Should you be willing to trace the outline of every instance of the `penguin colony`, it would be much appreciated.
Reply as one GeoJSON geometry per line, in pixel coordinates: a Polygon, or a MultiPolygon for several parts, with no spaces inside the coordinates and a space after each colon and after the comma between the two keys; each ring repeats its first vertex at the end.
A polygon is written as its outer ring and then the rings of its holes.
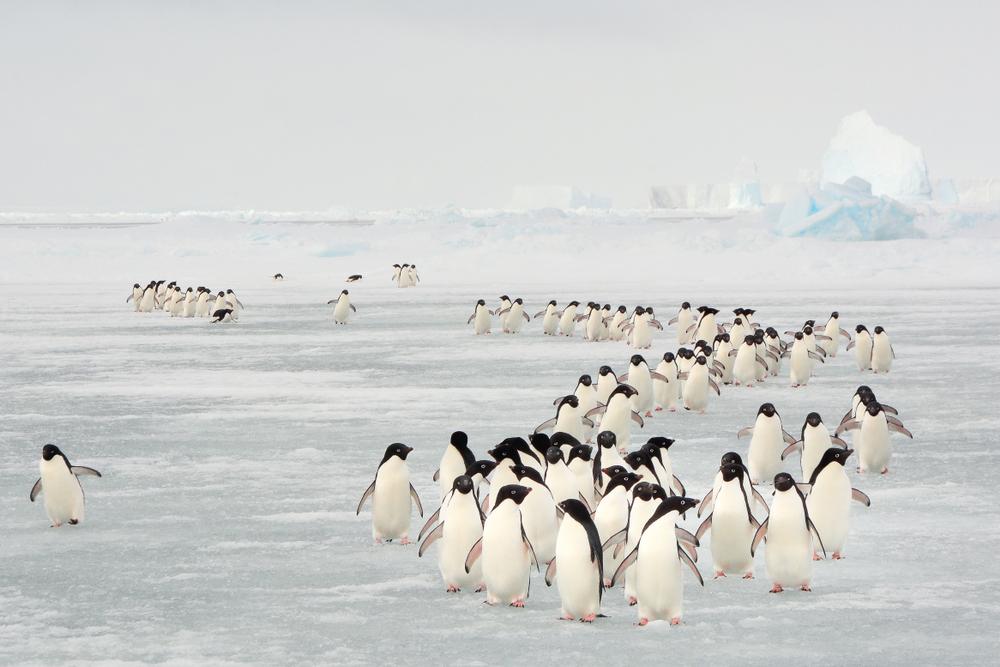
{"type": "MultiPolygon", "coordinates": [[[[632,356],[628,372],[618,376],[609,366],[601,367],[596,384],[590,375],[580,376],[573,393],[555,399],[556,416],[540,424],[528,437],[510,436],[488,451],[489,459],[477,460],[463,431],[453,432],[433,479],[439,484],[440,506],[418,533],[419,557],[436,545],[440,572],[448,592],[471,590],[486,593],[486,603],[523,607],[529,596],[533,568],[558,590],[562,606],[560,619],[592,622],[601,615],[604,591],[621,586],[624,599],[637,610],[639,626],[658,620],[681,623],[685,566],[703,587],[698,551],[707,533],[714,577],[754,578],[755,559],[763,544],[765,571],[773,594],[792,588],[810,592],[816,560],[841,558],[848,538],[852,501],[871,506],[865,493],[851,487],[845,468],[853,455],[859,473],[889,473],[892,432],[911,437],[892,406],[879,402],[870,386],[860,385],[832,434],[818,412],[809,413],[796,438],[787,432],[773,403],[761,404],[754,423],[733,435],[750,440],[746,453],[725,452],[705,497],[691,498],[675,473],[669,452],[676,440],[656,435],[635,450],[631,445],[632,424],[644,427],[653,410],[675,410],[678,399],[686,409],[704,413],[710,388],[718,393],[720,384],[752,386],[778,375],[783,359],[789,359],[792,386],[806,386],[817,362],[837,356],[840,336],[849,339],[860,369],[888,372],[894,355],[882,327],[875,328],[885,342],[861,344],[840,327],[836,311],[823,326],[809,320],[785,342],[776,331],[753,322],[754,309],[735,309],[733,322],[716,324],[717,309],[703,306],[694,313],[687,302],[670,324],[677,324],[678,354],[668,352],[653,371],[639,353],[632,356]],[[677,524],[696,511],[700,523],[689,530],[677,524]],[[765,484],[774,487],[770,504],[756,487],[765,484]],[[786,471],[796,453],[799,458],[796,476],[786,471]],[[851,446],[838,436],[851,432],[851,446]]],[[[424,515],[405,462],[412,448],[397,442],[389,446],[356,512],[371,498],[373,539],[410,543],[412,501],[424,515]]],[[[625,340],[641,350],[653,342],[639,336],[641,323],[662,329],[649,308],[637,307],[629,317],[624,305],[609,317],[610,307],[592,303],[578,316],[575,301],[559,312],[553,300],[542,313],[544,334],[573,336],[576,321],[587,321],[587,340],[625,340]]],[[[480,299],[472,317],[478,333],[489,333],[493,316],[500,316],[504,332],[517,334],[524,314],[522,300],[505,297],[492,313],[480,299]]]]}
{"type": "Polygon", "coordinates": [[[403,264],[404,265],[394,264],[394,274],[392,280],[396,282],[398,287],[401,288],[416,286],[420,279],[417,273],[417,265],[403,264]]]}
{"type": "Polygon", "coordinates": [[[238,320],[240,310],[244,307],[231,288],[214,294],[209,288],[200,285],[197,289],[190,287],[185,291],[175,282],[166,283],[162,281],[152,281],[143,289],[139,283],[134,284],[132,294],[126,299],[126,303],[133,302],[134,312],[150,313],[157,309],[169,313],[171,317],[191,318],[196,317],[209,317],[213,323],[230,323],[238,320]]]}

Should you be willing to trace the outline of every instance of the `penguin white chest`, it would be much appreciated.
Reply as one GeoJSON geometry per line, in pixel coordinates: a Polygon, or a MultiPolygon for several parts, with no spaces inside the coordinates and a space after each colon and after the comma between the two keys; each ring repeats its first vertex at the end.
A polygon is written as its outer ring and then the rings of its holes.
{"type": "Polygon", "coordinates": [[[802,500],[794,490],[776,492],[768,520],[765,554],[766,575],[771,582],[785,588],[809,586],[813,578],[812,542],[810,533],[807,528],[802,500]]]}
{"type": "Polygon", "coordinates": [[[578,521],[566,518],[561,525],[556,543],[555,553],[558,570],[556,582],[562,605],[563,614],[578,618],[600,613],[600,584],[597,560],[591,561],[591,551],[587,532],[578,521]]]}
{"type": "Polygon", "coordinates": [[[58,525],[74,520],[79,521],[83,519],[84,513],[84,493],[77,477],[70,471],[62,457],[56,456],[48,461],[42,460],[40,466],[43,499],[46,512],[53,524],[58,525]]]}
{"type": "Polygon", "coordinates": [[[376,540],[387,539],[406,538],[409,534],[412,511],[408,468],[405,462],[397,457],[392,457],[379,468],[372,497],[372,515],[373,535],[376,540]]]}
{"type": "Polygon", "coordinates": [[[637,603],[637,609],[640,620],[669,620],[680,619],[683,611],[683,580],[680,561],[678,557],[676,538],[674,534],[675,518],[668,515],[661,518],[646,530],[640,541],[637,561],[634,567],[637,603]]]}
{"type": "Polygon", "coordinates": [[[508,501],[500,504],[487,518],[484,529],[481,560],[489,601],[494,603],[511,604],[517,601],[522,601],[527,597],[531,563],[531,556],[527,546],[522,539],[521,513],[517,505],[508,501]]]}

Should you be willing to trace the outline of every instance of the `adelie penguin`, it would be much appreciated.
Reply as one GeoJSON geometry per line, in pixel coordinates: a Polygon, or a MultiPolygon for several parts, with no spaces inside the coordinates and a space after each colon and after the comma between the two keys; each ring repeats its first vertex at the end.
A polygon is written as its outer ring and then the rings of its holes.
{"type": "Polygon", "coordinates": [[[466,324],[475,322],[474,326],[476,335],[491,333],[491,317],[493,314],[486,306],[485,300],[479,299],[476,305],[475,311],[466,324]]]}
{"type": "Polygon", "coordinates": [[[522,608],[529,594],[531,565],[539,566],[533,548],[525,533],[520,507],[532,490],[520,485],[513,484],[501,487],[495,494],[495,506],[485,521],[483,536],[470,550],[464,566],[468,572],[481,557],[487,596],[486,604],[492,605],[499,603],[522,608]]]}
{"type": "Polygon", "coordinates": [[[806,504],[809,514],[823,541],[822,549],[818,542],[814,543],[814,559],[819,560],[818,550],[831,551],[833,559],[841,559],[849,529],[852,499],[870,507],[870,499],[863,492],[852,488],[845,470],[846,461],[854,450],[832,447],[826,451],[817,467],[815,468],[809,481],[809,490],[806,500],[806,504]]]}
{"type": "Polygon", "coordinates": [[[821,537],[809,515],[806,499],[790,474],[780,473],[773,478],[774,498],[768,518],[760,525],[754,537],[751,552],[755,553],[761,541],[766,538],[765,560],[767,577],[774,584],[771,593],[779,593],[785,588],[797,588],[809,592],[813,574],[813,536],[821,551],[825,552],[821,537]]]}
{"type": "Polygon", "coordinates": [[[752,484],[757,484],[770,479],[782,471],[785,445],[794,443],[795,439],[783,430],[781,419],[773,404],[764,402],[759,408],[754,426],[742,429],[737,434],[738,438],[751,436],[748,455],[748,468],[752,484]]]}
{"type": "Polygon", "coordinates": [[[72,466],[65,455],[54,444],[48,444],[43,447],[41,460],[39,466],[41,476],[33,486],[29,495],[30,501],[34,502],[39,493],[43,493],[45,510],[54,528],[68,522],[71,525],[76,525],[83,519],[85,502],[84,493],[78,477],[82,475],[101,477],[100,473],[92,468],[80,466],[72,466]]]}
{"type": "Polygon", "coordinates": [[[283,275],[280,273],[278,273],[273,276],[273,281],[283,281],[283,275]]]}
{"type": "Polygon", "coordinates": [[[840,438],[831,437],[819,413],[811,412],[807,417],[801,431],[800,439],[789,445],[781,455],[782,460],[795,451],[799,451],[802,474],[802,479],[809,479],[825,453],[831,446],[838,446],[846,450],[847,446],[840,438]]]}
{"type": "Polygon", "coordinates": [[[855,352],[856,363],[861,371],[870,370],[872,366],[873,339],[870,333],[864,325],[860,324],[856,326],[856,334],[855,339],[845,348],[849,351],[853,348],[855,352]]]}
{"type": "Polygon", "coordinates": [[[423,516],[422,506],[416,491],[410,482],[406,458],[414,449],[401,443],[394,443],[388,446],[371,485],[367,488],[357,508],[358,515],[368,498],[372,497],[372,533],[376,543],[400,538],[402,545],[412,544],[408,538],[410,529],[412,509],[411,499],[416,502],[420,516],[423,516]]]}
{"type": "Polygon", "coordinates": [[[473,478],[463,474],[455,477],[451,489],[446,496],[448,512],[428,535],[419,548],[418,556],[422,556],[433,543],[438,542],[438,564],[448,592],[458,592],[463,588],[475,588],[479,591],[484,589],[482,566],[480,562],[476,562],[466,571],[465,562],[470,550],[483,536],[484,517],[477,501],[473,478]]]}
{"type": "Polygon", "coordinates": [[[361,280],[363,276],[360,274],[354,274],[349,276],[348,277],[346,281],[346,282],[350,283],[355,282],[357,282],[361,280]]]}
{"type": "Polygon", "coordinates": [[[343,290],[338,298],[328,301],[328,304],[336,304],[333,316],[335,323],[346,324],[349,316],[351,312],[356,312],[356,308],[351,304],[348,290],[343,290]]]}
{"type": "Polygon", "coordinates": [[[732,574],[741,575],[746,579],[753,579],[753,557],[751,550],[753,539],[759,524],[751,512],[749,484],[745,480],[745,470],[742,465],[729,464],[722,467],[723,482],[718,491],[714,492],[712,512],[698,529],[696,536],[699,540],[706,531],[711,529],[711,551],[717,579],[732,574]]]}
{"type": "Polygon", "coordinates": [[[454,431],[451,436],[441,460],[439,468],[433,475],[433,481],[440,483],[440,497],[442,501],[453,489],[453,484],[456,477],[466,474],[467,469],[476,462],[475,456],[468,446],[468,435],[462,431],[454,431]]]}
{"type": "Polygon", "coordinates": [[[564,514],[556,542],[555,556],[549,563],[545,576],[545,582],[549,587],[556,580],[562,607],[562,615],[558,620],[573,620],[577,618],[584,622],[593,622],[600,614],[604,580],[602,546],[598,531],[587,507],[579,500],[569,499],[558,503],[564,514]]]}
{"type": "Polygon", "coordinates": [[[894,431],[913,439],[912,435],[897,418],[887,413],[883,405],[872,398],[864,407],[863,412],[859,412],[859,417],[841,424],[837,432],[858,430],[860,434],[856,441],[858,453],[858,473],[877,472],[888,474],[892,455],[892,448],[890,440],[890,432],[894,431]]]}
{"type": "Polygon", "coordinates": [[[891,369],[894,358],[894,353],[887,334],[882,326],[875,326],[872,346],[871,367],[875,374],[881,372],[888,373],[891,369]]]}

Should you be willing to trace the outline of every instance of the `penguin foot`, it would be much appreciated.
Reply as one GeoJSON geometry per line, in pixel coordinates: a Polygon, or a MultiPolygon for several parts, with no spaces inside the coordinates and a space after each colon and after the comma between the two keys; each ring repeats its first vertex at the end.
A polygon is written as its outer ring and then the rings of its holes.
{"type": "Polygon", "coordinates": [[[63,524],[59,523],[55,523],[50,526],[51,527],[59,527],[63,524]]]}
{"type": "Polygon", "coordinates": [[[596,619],[596,615],[592,613],[588,615],[581,618],[581,621],[584,622],[589,623],[593,623],[596,619]]]}
{"type": "Polygon", "coordinates": [[[650,418],[654,417],[653,416],[651,412],[649,411],[647,411],[645,417],[650,418]]]}
{"type": "Polygon", "coordinates": [[[676,408],[675,407],[671,407],[670,410],[671,412],[675,412],[676,410],[676,408]]]}
{"type": "Polygon", "coordinates": [[[656,406],[655,411],[661,411],[664,409],[661,407],[657,407],[656,406]]]}
{"type": "Polygon", "coordinates": [[[519,608],[523,608],[524,604],[523,600],[518,599],[520,600],[516,600],[510,604],[510,606],[519,608]]]}
{"type": "Polygon", "coordinates": [[[610,589],[612,586],[612,581],[608,579],[604,579],[603,583],[603,587],[606,589],[610,589]]]}
{"type": "Polygon", "coordinates": [[[890,469],[886,468],[879,474],[888,474],[889,470],[890,469]]]}
{"type": "Polygon", "coordinates": [[[706,414],[706,411],[705,410],[701,410],[699,414],[703,414],[702,415],[706,414]]]}
{"type": "Polygon", "coordinates": [[[629,606],[635,606],[637,603],[637,599],[634,597],[630,597],[629,600],[629,606]]]}
{"type": "Polygon", "coordinates": [[[814,561],[817,561],[821,560],[820,556],[816,553],[814,553],[813,558],[814,561]]]}
{"type": "Polygon", "coordinates": [[[838,560],[842,559],[842,557],[839,552],[835,552],[832,557],[833,559],[838,560]]]}
{"type": "Polygon", "coordinates": [[[680,624],[682,620],[678,617],[676,618],[671,619],[670,624],[671,626],[675,626],[680,624]]]}
{"type": "Polygon", "coordinates": [[[449,585],[449,586],[446,592],[450,593],[459,592],[461,592],[459,588],[453,585],[449,585]]]}
{"type": "Polygon", "coordinates": [[[381,544],[383,543],[381,539],[379,538],[375,538],[376,545],[377,544],[381,544]]]}
{"type": "Polygon", "coordinates": [[[634,625],[640,626],[644,626],[648,624],[649,620],[646,618],[640,618],[639,622],[635,623],[634,625]]]}
{"type": "Polygon", "coordinates": [[[403,537],[401,541],[402,546],[415,544],[413,542],[409,541],[407,537],[403,537]]]}
{"type": "Polygon", "coordinates": [[[753,573],[746,573],[748,574],[744,575],[743,579],[754,579],[753,573]]]}
{"type": "Polygon", "coordinates": [[[780,585],[776,584],[775,584],[773,588],[768,592],[771,593],[779,593],[783,591],[783,589],[780,585]]]}
{"type": "Polygon", "coordinates": [[[722,578],[726,578],[726,574],[724,572],[718,571],[717,571],[715,579],[722,578]]]}
{"type": "Polygon", "coordinates": [[[575,619],[572,615],[566,614],[566,615],[558,617],[557,616],[557,620],[566,620],[571,621],[575,619]]]}
{"type": "Polygon", "coordinates": [[[802,585],[804,586],[800,586],[799,589],[801,591],[807,592],[811,592],[811,589],[806,585],[802,585]]]}
{"type": "Polygon", "coordinates": [[[478,587],[475,592],[477,592],[477,593],[486,591],[486,589],[485,585],[478,587]]]}
{"type": "Polygon", "coordinates": [[[867,470],[860,467],[858,467],[857,472],[860,473],[865,474],[868,472],[867,470]]]}
{"type": "Polygon", "coordinates": [[[79,520],[77,519],[70,519],[69,522],[70,525],[77,525],[79,522],[79,520]]]}
{"type": "Polygon", "coordinates": [[[492,601],[489,599],[485,600],[484,599],[484,603],[490,606],[495,606],[495,601],[492,601]]]}

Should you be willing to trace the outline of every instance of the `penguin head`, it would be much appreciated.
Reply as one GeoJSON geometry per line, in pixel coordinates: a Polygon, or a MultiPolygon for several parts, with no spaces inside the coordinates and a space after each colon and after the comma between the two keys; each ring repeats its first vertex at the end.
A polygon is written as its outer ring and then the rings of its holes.
{"type": "Polygon", "coordinates": [[[666,352],[663,356],[663,361],[669,363],[673,363],[675,359],[675,358],[674,354],[670,352],[666,352]]]}
{"type": "Polygon", "coordinates": [[[869,415],[873,416],[877,416],[879,412],[883,411],[881,404],[876,401],[872,395],[872,400],[866,404],[866,411],[869,415]]]}
{"type": "Polygon", "coordinates": [[[602,449],[613,449],[617,447],[617,441],[616,434],[611,431],[603,431],[598,434],[597,443],[602,449]]]}
{"type": "Polygon", "coordinates": [[[550,446],[545,454],[546,460],[549,465],[554,465],[564,460],[564,457],[561,448],[556,446],[550,446]]]}
{"type": "Polygon", "coordinates": [[[650,443],[646,443],[639,449],[643,452],[649,457],[651,462],[654,457],[662,463],[662,457],[660,451],[658,447],[650,443]]]}
{"type": "Polygon", "coordinates": [[[880,326],[876,326],[874,330],[875,335],[884,333],[884,329],[880,326]]]}
{"type": "Polygon", "coordinates": [[[732,463],[723,466],[721,470],[724,482],[728,482],[738,478],[742,481],[744,473],[744,466],[732,463]]]}
{"type": "Polygon", "coordinates": [[[550,446],[562,447],[564,444],[572,448],[581,445],[580,441],[570,434],[559,432],[552,435],[550,439],[550,446]]]}
{"type": "Polygon", "coordinates": [[[749,318],[757,311],[754,309],[745,308],[744,307],[743,312],[746,317],[748,322],[750,321],[749,318]]]}
{"type": "Polygon", "coordinates": [[[568,516],[580,523],[585,525],[593,522],[588,509],[579,499],[568,499],[558,503],[559,508],[568,516]]]}
{"type": "Polygon", "coordinates": [[[505,500],[512,500],[515,504],[520,505],[531,491],[531,489],[520,485],[510,484],[502,487],[496,495],[496,499],[494,507],[494,512],[505,500]]]}
{"type": "Polygon", "coordinates": [[[651,307],[646,307],[645,312],[647,314],[651,317],[655,316],[654,315],[653,308],[651,307]]]}
{"type": "Polygon", "coordinates": [[[616,476],[612,477],[605,489],[604,494],[606,495],[612,491],[615,487],[622,486],[627,493],[632,487],[636,483],[642,478],[642,475],[636,473],[627,472],[614,475],[616,476]]]}
{"type": "Polygon", "coordinates": [[[634,310],[634,314],[638,316],[640,316],[644,314],[645,313],[645,309],[641,306],[637,306],[634,310]]]}
{"type": "Polygon", "coordinates": [[[812,427],[818,427],[822,423],[822,419],[819,413],[815,412],[808,413],[806,420],[806,424],[812,427]]]}
{"type": "Polygon", "coordinates": [[[777,412],[775,406],[771,403],[765,403],[760,406],[758,412],[758,416],[762,414],[769,418],[773,417],[777,412]]]}
{"type": "Polygon", "coordinates": [[[404,461],[405,461],[409,453],[413,452],[413,448],[401,443],[393,443],[387,447],[382,462],[383,464],[393,457],[397,457],[404,461]]]}
{"type": "Polygon", "coordinates": [[[839,312],[837,311],[833,311],[830,316],[831,318],[835,319],[839,319],[839,312]]]}
{"type": "Polygon", "coordinates": [[[699,365],[705,366],[707,364],[707,360],[705,356],[700,354],[697,358],[695,363],[699,365]]]}
{"type": "Polygon", "coordinates": [[[734,464],[742,466],[743,464],[741,456],[735,452],[728,452],[722,456],[721,462],[721,466],[724,467],[728,465],[734,464]]]}
{"type": "Polygon", "coordinates": [[[734,326],[738,325],[742,326],[743,322],[742,318],[737,316],[734,320],[734,326]]]}
{"type": "Polygon", "coordinates": [[[612,396],[619,395],[623,395],[628,398],[639,393],[636,389],[629,385],[623,383],[616,386],[609,396],[609,402],[612,396]]]}
{"type": "Polygon", "coordinates": [[[773,484],[776,491],[787,491],[791,489],[795,486],[795,482],[792,476],[787,473],[783,472],[778,474],[774,477],[773,484]]]}
{"type": "Polygon", "coordinates": [[[743,344],[745,345],[752,346],[755,344],[755,340],[753,335],[746,335],[744,338],[743,344]]]}
{"type": "Polygon", "coordinates": [[[584,374],[578,379],[578,384],[588,387],[592,385],[592,379],[590,375],[584,374]]]}
{"type": "Polygon", "coordinates": [[[543,433],[537,433],[529,436],[529,441],[534,449],[541,454],[545,455],[551,447],[551,442],[549,437],[543,433]]]}
{"type": "Polygon", "coordinates": [[[506,459],[512,459],[517,465],[521,465],[522,461],[519,453],[516,447],[511,444],[501,444],[493,449],[488,451],[487,454],[493,457],[498,463],[506,459]]]}
{"type": "Polygon", "coordinates": [[[807,336],[811,335],[814,333],[811,325],[807,325],[803,328],[802,333],[807,336]]]}
{"type": "Polygon", "coordinates": [[[467,475],[458,475],[453,482],[453,490],[458,493],[465,495],[468,494],[474,490],[474,483],[471,477],[467,475]]]}
{"type": "Polygon", "coordinates": [[[634,470],[638,470],[643,466],[651,468],[652,464],[648,453],[640,449],[627,454],[623,460],[634,470]]]}
{"type": "Polygon", "coordinates": [[[135,283],[134,285],[134,289],[140,289],[141,287],[139,283],[135,283]]]}
{"type": "Polygon", "coordinates": [[[578,397],[573,394],[571,394],[564,397],[560,400],[559,407],[559,411],[564,406],[568,405],[572,408],[579,408],[579,401],[578,397]]]}
{"type": "Polygon", "coordinates": [[[688,310],[692,307],[690,303],[686,301],[682,303],[681,308],[683,310],[688,310]]]}
{"type": "Polygon", "coordinates": [[[65,457],[61,451],[58,447],[52,444],[47,444],[43,447],[42,454],[42,458],[46,461],[50,461],[53,457],[57,456],[61,456],[65,457]]]}
{"type": "Polygon", "coordinates": [[[610,304],[605,304],[602,309],[604,311],[610,312],[611,308],[610,304]]]}
{"type": "Polygon", "coordinates": [[[569,456],[567,460],[567,464],[571,463],[573,460],[578,458],[584,461],[591,461],[592,448],[587,445],[580,444],[572,447],[569,456]]]}
{"type": "Polygon", "coordinates": [[[188,287],[186,291],[190,293],[191,292],[193,292],[193,288],[192,287],[188,287]]]}
{"type": "Polygon", "coordinates": [[[493,471],[497,465],[495,461],[479,460],[468,467],[466,471],[466,476],[473,477],[478,474],[482,476],[485,480],[493,471]]]}
{"type": "MultiPolygon", "coordinates": [[[[278,273],[276,274],[275,274],[274,278],[281,278],[283,277],[282,274],[278,273]]],[[[399,265],[394,265],[397,266],[399,265]]]]}
{"type": "Polygon", "coordinates": [[[765,331],[766,335],[770,338],[778,338],[778,334],[776,330],[772,327],[768,327],[765,331]]]}
{"type": "Polygon", "coordinates": [[[632,488],[632,495],[633,499],[640,499],[647,502],[653,498],[652,484],[648,482],[637,482],[632,488]]]}
{"type": "Polygon", "coordinates": [[[544,481],[539,472],[533,468],[521,465],[517,465],[513,466],[509,466],[510,469],[515,475],[519,481],[527,478],[539,484],[544,484],[544,481]]]}
{"type": "Polygon", "coordinates": [[[647,444],[659,449],[668,449],[675,443],[674,439],[661,436],[655,436],[648,439],[647,444]]]}
{"type": "Polygon", "coordinates": [[[344,295],[348,295],[349,293],[347,289],[343,289],[341,294],[344,295]]]}
{"type": "MultiPolygon", "coordinates": [[[[741,308],[737,308],[732,311],[737,317],[736,319],[739,320],[739,315],[740,317],[743,313],[745,311],[741,308]]],[[[734,320],[734,324],[736,323],[734,320]]]]}
{"type": "Polygon", "coordinates": [[[609,366],[604,365],[599,370],[599,375],[604,376],[610,375],[614,376],[614,370],[609,366]]]}
{"type": "Polygon", "coordinates": [[[617,312],[624,314],[628,311],[627,310],[626,306],[622,305],[621,305],[617,308],[617,312]]]}
{"type": "Polygon", "coordinates": [[[518,298],[514,300],[514,303],[516,303],[520,305],[523,305],[523,300],[522,298],[518,298]]]}
{"type": "MultiPolygon", "coordinates": [[[[226,292],[226,294],[231,294],[234,292],[230,289],[227,289],[226,292]]],[[[346,290],[344,290],[344,293],[346,293],[346,290]]]]}
{"type": "Polygon", "coordinates": [[[794,337],[796,341],[800,341],[804,339],[804,337],[803,332],[799,331],[801,332],[795,332],[794,337]]]}
{"type": "Polygon", "coordinates": [[[509,302],[510,300],[509,296],[505,295],[503,295],[499,297],[499,301],[500,300],[504,302],[509,302]]]}
{"type": "Polygon", "coordinates": [[[573,300],[575,301],[570,302],[567,307],[571,307],[578,306],[581,304],[579,303],[581,302],[573,300]]]}
{"type": "Polygon", "coordinates": [[[450,444],[457,449],[462,450],[468,448],[468,436],[465,432],[459,431],[454,431],[450,438],[450,444]]]}
{"type": "Polygon", "coordinates": [[[870,387],[866,385],[860,385],[856,391],[856,395],[859,395],[863,393],[871,393],[872,391],[870,387]]]}
{"type": "Polygon", "coordinates": [[[815,325],[815,320],[810,319],[805,321],[804,326],[809,327],[814,327],[815,325]]]}
{"type": "Polygon", "coordinates": [[[630,362],[631,366],[638,366],[646,363],[641,354],[636,354],[631,357],[630,362]]]}
{"type": "Polygon", "coordinates": [[[700,501],[696,499],[677,496],[672,496],[662,501],[644,527],[644,530],[661,518],[672,512],[676,512],[683,515],[686,512],[694,508],[700,501]]]}
{"type": "Polygon", "coordinates": [[[615,466],[610,466],[601,470],[604,473],[610,478],[614,477],[621,474],[625,474],[629,472],[624,466],[620,465],[613,465],[615,466]]]}
{"type": "Polygon", "coordinates": [[[813,477],[815,478],[817,472],[827,465],[834,463],[838,463],[842,466],[846,465],[847,460],[853,452],[853,449],[843,449],[839,447],[830,447],[823,455],[820,462],[814,472],[813,477]]]}
{"type": "Polygon", "coordinates": [[[484,299],[480,299],[477,301],[477,305],[480,306],[485,306],[485,301],[484,299]]]}
{"type": "Polygon", "coordinates": [[[553,306],[557,306],[557,304],[556,300],[550,300],[549,304],[547,305],[553,306]]]}
{"type": "Polygon", "coordinates": [[[762,331],[758,330],[753,334],[755,344],[760,345],[764,343],[764,335],[762,331]]]}
{"type": "Polygon", "coordinates": [[[859,334],[863,331],[867,332],[867,328],[864,325],[860,324],[856,326],[856,333],[859,334]]]}

